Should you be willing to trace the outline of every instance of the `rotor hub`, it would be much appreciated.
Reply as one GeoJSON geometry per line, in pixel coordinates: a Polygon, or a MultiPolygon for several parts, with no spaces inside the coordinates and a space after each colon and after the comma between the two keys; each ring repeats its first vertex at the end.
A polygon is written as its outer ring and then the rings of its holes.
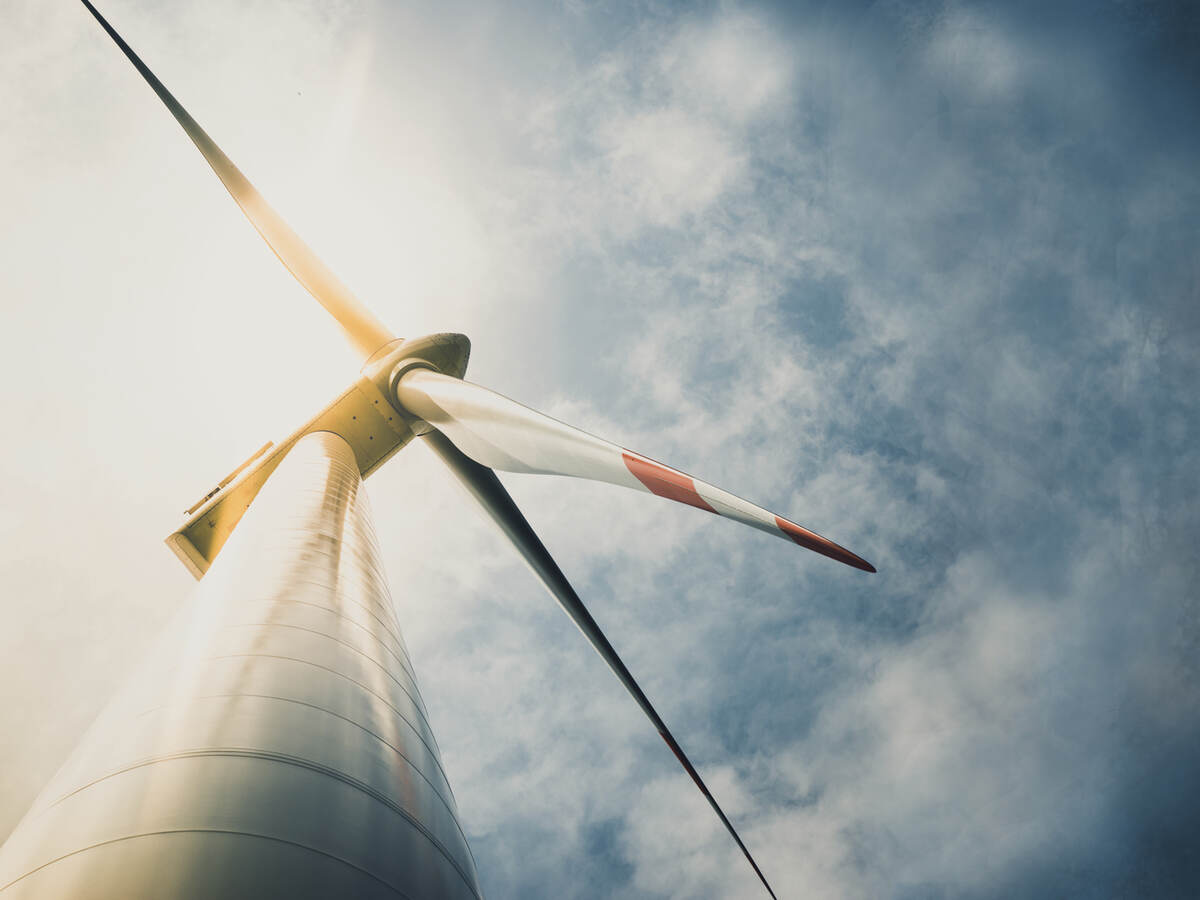
{"type": "Polygon", "coordinates": [[[362,375],[374,383],[377,389],[406,421],[417,435],[429,431],[429,426],[400,405],[397,399],[396,386],[403,375],[416,368],[424,368],[455,378],[462,378],[467,368],[471,347],[469,337],[459,333],[437,333],[417,338],[396,340],[382,347],[368,359],[362,370],[362,375]]]}

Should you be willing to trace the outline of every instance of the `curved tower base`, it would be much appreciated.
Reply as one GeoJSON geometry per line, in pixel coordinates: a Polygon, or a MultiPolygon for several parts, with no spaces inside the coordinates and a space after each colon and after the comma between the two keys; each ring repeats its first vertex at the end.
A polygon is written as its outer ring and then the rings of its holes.
{"type": "Polygon", "coordinates": [[[301,439],[263,489],[189,604],[0,850],[0,898],[39,898],[465,898],[480,898],[475,869],[392,608],[355,457],[346,442],[324,431],[301,439]]]}

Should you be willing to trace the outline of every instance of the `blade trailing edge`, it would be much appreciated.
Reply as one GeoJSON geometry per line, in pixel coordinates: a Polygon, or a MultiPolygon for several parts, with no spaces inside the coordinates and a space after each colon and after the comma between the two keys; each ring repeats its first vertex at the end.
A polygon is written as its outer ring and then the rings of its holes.
{"type": "Polygon", "coordinates": [[[491,469],[472,460],[444,435],[435,430],[424,435],[426,441],[521,554],[525,561],[606,663],[640,707],[707,801],[738,846],[771,897],[776,896],[750,852],[693,765],[636,681],[496,475],[491,469]]]}

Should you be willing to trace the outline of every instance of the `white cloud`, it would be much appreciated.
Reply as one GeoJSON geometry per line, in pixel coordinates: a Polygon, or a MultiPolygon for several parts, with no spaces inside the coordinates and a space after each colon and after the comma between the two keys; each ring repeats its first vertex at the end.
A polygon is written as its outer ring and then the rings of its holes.
{"type": "MultiPolygon", "coordinates": [[[[325,257],[406,333],[462,326],[477,342],[472,376],[573,423],[695,472],[846,542],[881,567],[874,581],[654,497],[554,479],[508,478],[512,491],[712,785],[778,889],[819,896],[889,895],[905,885],[987,889],[1046,852],[1081,853],[1115,800],[1119,748],[1108,728],[1119,695],[1165,732],[1196,709],[1183,651],[1162,652],[1169,594],[1183,589],[1158,573],[1126,616],[1118,596],[1167,530],[1183,522],[1195,410],[1183,389],[1169,427],[1113,436],[1116,412],[1157,403],[1180,353],[1158,311],[1128,304],[1062,221],[1080,193],[1002,116],[985,153],[937,134],[939,85],[1002,101],[1044,75],[1015,33],[955,11],[927,34],[916,75],[861,36],[810,22],[796,34],[736,8],[612,27],[600,52],[571,54],[571,20],[544,31],[500,15],[473,18],[471,32],[431,11],[340,8],[334,19],[291,5],[265,4],[214,59],[225,26],[207,4],[174,21],[124,12],[170,83],[217,118],[200,115],[325,257]],[[1070,281],[1068,348],[1038,345],[1039,308],[1014,311],[1006,288],[1035,263],[1070,281]],[[839,316],[841,332],[826,346],[818,332],[839,316]],[[813,285],[838,285],[824,309],[813,285]]],[[[42,53],[80,61],[54,92],[76,98],[82,127],[16,102],[28,136],[11,154],[60,145],[42,177],[4,185],[5,296],[31,298],[8,309],[6,420],[36,424],[39,440],[4,457],[9,508],[32,511],[6,530],[7,650],[5,823],[94,708],[187,582],[158,544],[164,522],[262,439],[283,431],[342,384],[323,314],[288,288],[198,161],[86,22],[42,53]],[[104,523],[63,562],[62,522],[104,523]],[[56,733],[32,737],[48,705],[63,713],[56,733]]],[[[752,872],[622,689],[431,455],[411,448],[369,484],[402,620],[465,821],[497,894],[590,896],[580,871],[593,864],[616,894],[759,897],[752,872]],[[589,843],[596,829],[617,831],[601,854],[589,843]]],[[[1168,189],[1191,176],[1164,164],[1134,196],[1117,258],[1126,271],[1155,268],[1156,225],[1187,215],[1168,189]]],[[[22,31],[51,33],[26,11],[22,31]]]]}
{"type": "Polygon", "coordinates": [[[694,215],[707,209],[739,175],[744,164],[735,154],[727,139],[707,122],[675,110],[643,113],[605,126],[599,142],[605,148],[611,181],[626,202],[613,212],[618,216],[628,216],[632,225],[678,226],[686,216],[694,215]]]}
{"type": "Polygon", "coordinates": [[[742,124],[787,101],[793,75],[795,47],[785,43],[764,19],[747,12],[725,10],[706,22],[684,25],[664,46],[657,60],[658,68],[669,83],[671,93],[682,102],[708,114],[742,124]]]}
{"type": "Polygon", "coordinates": [[[1010,94],[1025,78],[1032,59],[996,19],[989,19],[977,12],[956,8],[944,16],[933,33],[927,50],[930,63],[950,76],[957,84],[969,87],[978,97],[992,99],[1010,94]]]}

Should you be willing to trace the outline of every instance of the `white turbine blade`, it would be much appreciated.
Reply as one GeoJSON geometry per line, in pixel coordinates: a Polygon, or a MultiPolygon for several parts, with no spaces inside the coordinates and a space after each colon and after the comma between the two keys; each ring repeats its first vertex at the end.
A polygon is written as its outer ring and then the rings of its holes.
{"type": "Polygon", "coordinates": [[[434,431],[425,435],[430,445],[521,554],[529,566],[629,692],[701,792],[741,850],[771,897],[776,896],[748,849],[688,758],[534,531],[493,471],[471,459],[441,433],[434,431]]]}
{"type": "Polygon", "coordinates": [[[642,490],[732,519],[771,534],[791,540],[804,547],[861,570],[876,572],[871,564],[837,544],[797,524],[712,485],[551,418],[485,388],[426,369],[413,369],[399,380],[396,390],[400,405],[444,433],[464,453],[479,464],[503,471],[562,475],[600,481],[642,490]]]}
{"type": "Polygon", "coordinates": [[[395,338],[385,326],[356,298],[270,206],[232,162],[173,96],[88,0],[81,1],[159,97],[199,150],[252,224],[283,264],[301,284],[340,324],[352,344],[364,359],[395,338]]]}

